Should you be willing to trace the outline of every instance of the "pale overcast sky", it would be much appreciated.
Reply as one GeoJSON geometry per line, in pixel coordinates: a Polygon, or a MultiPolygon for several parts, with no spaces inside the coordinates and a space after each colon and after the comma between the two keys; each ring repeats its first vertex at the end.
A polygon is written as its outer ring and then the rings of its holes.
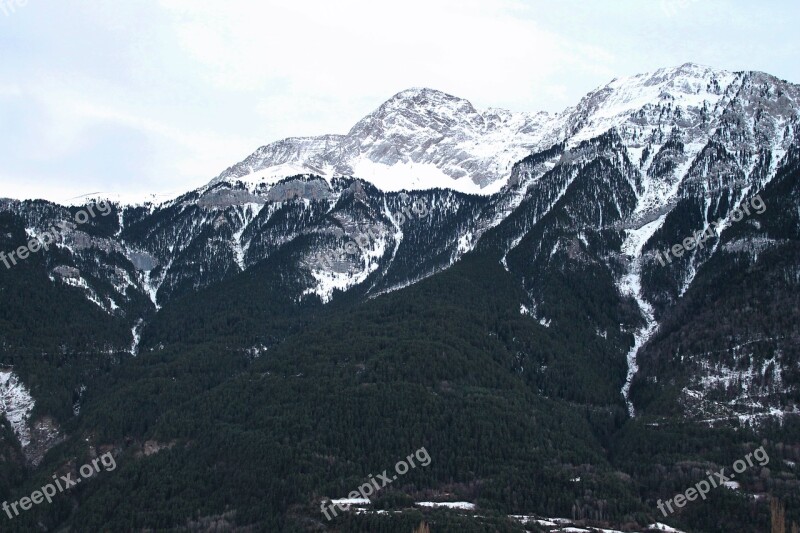
{"type": "Polygon", "coordinates": [[[57,201],[96,191],[133,195],[188,190],[202,185],[261,145],[289,136],[346,132],[354,123],[397,92],[413,86],[433,87],[471,100],[475,106],[558,112],[613,78],[691,62],[732,70],[760,70],[800,83],[799,1],[795,0],[407,0],[389,3],[377,0],[113,0],[0,0],[0,197],[42,197],[57,201]]]}

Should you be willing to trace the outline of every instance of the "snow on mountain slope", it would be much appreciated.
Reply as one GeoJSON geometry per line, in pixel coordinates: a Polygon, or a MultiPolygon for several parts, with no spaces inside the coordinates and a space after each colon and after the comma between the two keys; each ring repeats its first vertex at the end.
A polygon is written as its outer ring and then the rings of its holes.
{"type": "Polygon", "coordinates": [[[500,109],[476,110],[469,101],[431,89],[417,88],[400,92],[360,121],[345,135],[328,135],[320,137],[287,139],[262,147],[242,162],[228,169],[212,181],[211,185],[224,181],[267,181],[302,173],[313,173],[326,177],[351,175],[369,181],[384,190],[421,189],[444,187],[463,192],[479,194],[491,194],[500,190],[514,163],[542,145],[541,135],[552,117],[546,113],[516,113],[500,109]]]}
{"type": "MultiPolygon", "coordinates": [[[[629,384],[637,371],[636,354],[656,330],[653,309],[641,288],[643,246],[663,227],[669,213],[681,198],[703,196],[704,213],[711,213],[712,196],[718,198],[725,194],[739,202],[753,185],[756,190],[771,180],[793,132],[791,125],[797,120],[800,98],[796,86],[762,73],[732,73],[691,64],[617,80],[587,95],[575,109],[569,110],[560,118],[562,133],[571,136],[567,140],[567,150],[584,140],[594,138],[613,128],[620,138],[633,164],[638,164],[641,182],[632,184],[638,198],[631,219],[625,223],[628,233],[621,250],[628,258],[627,267],[617,283],[621,293],[633,296],[645,321],[628,356],[629,370],[623,394],[633,415],[633,406],[628,400],[629,384]],[[771,153],[770,164],[760,179],[756,171],[764,153],[771,153]],[[748,187],[739,191],[733,183],[740,178],[748,187]],[[716,147],[724,156],[708,156],[716,147]],[[718,164],[720,160],[730,160],[729,164],[718,164]]],[[[698,269],[693,256],[687,269],[679,275],[683,278],[682,296],[698,269]]]]}
{"type": "MultiPolygon", "coordinates": [[[[584,97],[579,104],[557,114],[512,112],[500,109],[476,110],[469,101],[431,89],[417,88],[400,92],[361,120],[345,135],[290,138],[262,147],[242,162],[228,169],[210,183],[240,180],[250,182],[273,181],[296,174],[311,173],[326,177],[351,175],[371,182],[385,191],[416,190],[440,187],[467,193],[492,194],[499,191],[510,177],[513,164],[532,153],[567,140],[568,148],[616,127],[632,152],[641,157],[649,143],[663,144],[670,129],[678,126],[692,137],[709,133],[714,116],[720,116],[725,104],[736,92],[744,75],[688,63],[681,66],[614,80],[584,97]]],[[[653,193],[663,197],[665,192],[657,188],[653,193]]]]}
{"type": "Polygon", "coordinates": [[[573,144],[597,136],[614,127],[624,129],[645,128],[644,133],[652,133],[652,128],[670,124],[674,115],[678,120],[673,121],[685,128],[702,129],[702,120],[696,121],[703,109],[707,110],[705,114],[711,114],[739,75],[727,71],[688,63],[679,67],[659,69],[655,72],[615,79],[585,96],[575,108],[569,109],[560,115],[561,128],[566,127],[565,137],[570,137],[573,144]]]}
{"type": "Polygon", "coordinates": [[[630,390],[633,378],[638,371],[637,356],[639,350],[654,332],[657,326],[652,307],[643,297],[641,283],[641,266],[640,261],[644,244],[651,238],[657,228],[663,224],[664,216],[638,229],[629,231],[622,245],[622,252],[633,259],[628,270],[622,277],[618,285],[622,294],[633,298],[645,320],[645,325],[634,333],[634,344],[626,357],[628,365],[628,371],[625,384],[621,392],[626,402],[630,416],[635,416],[634,404],[630,401],[630,390]]]}

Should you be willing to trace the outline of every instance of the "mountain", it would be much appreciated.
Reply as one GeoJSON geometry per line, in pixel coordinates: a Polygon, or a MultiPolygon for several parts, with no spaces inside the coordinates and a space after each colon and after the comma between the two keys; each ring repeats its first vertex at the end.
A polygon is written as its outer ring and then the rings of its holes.
{"type": "Polygon", "coordinates": [[[487,190],[497,191],[492,185],[503,180],[514,163],[541,145],[540,135],[549,118],[547,114],[513,113],[502,109],[476,110],[470,102],[432,89],[418,88],[400,92],[358,123],[345,135],[328,135],[311,138],[290,138],[263,147],[240,163],[231,167],[212,181],[210,185],[238,180],[249,182],[268,181],[303,173],[325,176],[369,176],[368,180],[385,190],[417,189],[437,186],[472,193],[486,194],[487,190]]]}
{"type": "Polygon", "coordinates": [[[674,123],[691,134],[699,134],[704,120],[718,114],[739,89],[745,77],[764,76],[764,82],[781,85],[780,81],[758,73],[732,73],[686,63],[678,68],[662,69],[653,73],[615,80],[587,95],[577,106],[553,115],[543,112],[532,114],[493,109],[480,112],[468,101],[432,89],[418,88],[400,92],[356,124],[347,134],[305,138],[290,138],[262,147],[243,161],[229,168],[212,181],[211,185],[239,180],[253,182],[268,181],[305,173],[328,176],[356,176],[371,182],[383,190],[416,190],[439,187],[480,194],[494,193],[506,182],[512,165],[527,155],[566,141],[573,144],[599,135],[612,128],[624,128],[631,132],[630,145],[641,144],[642,135],[652,134],[654,129],[674,123]],[[679,119],[671,123],[672,113],[679,119]]]}
{"type": "Polygon", "coordinates": [[[769,523],[767,497],[784,498],[790,518],[800,519],[799,319],[800,259],[800,87],[761,72],[735,72],[689,64],[611,81],[558,114],[476,110],[468,101],[426,88],[400,92],[343,135],[288,139],[267,145],[198,189],[161,204],[130,205],[93,199],[84,205],[62,206],[42,201],[0,200],[0,250],[17,250],[50,231],[53,244],[0,271],[0,385],[1,389],[0,466],[0,499],[23,493],[48,473],[74,468],[86,458],[111,450],[124,467],[68,499],[12,524],[22,530],[37,522],[46,528],[326,530],[318,502],[346,496],[365,479],[425,444],[434,460],[360,513],[344,513],[331,526],[343,531],[407,531],[426,519],[442,530],[555,530],[558,516],[575,526],[642,531],[660,521],[691,531],[754,531],[769,523]],[[761,444],[771,460],[740,475],[735,483],[666,518],[655,507],[696,482],[704,471],[728,467],[761,444]],[[476,515],[422,510],[413,503],[458,499],[479,505],[476,515]]]}

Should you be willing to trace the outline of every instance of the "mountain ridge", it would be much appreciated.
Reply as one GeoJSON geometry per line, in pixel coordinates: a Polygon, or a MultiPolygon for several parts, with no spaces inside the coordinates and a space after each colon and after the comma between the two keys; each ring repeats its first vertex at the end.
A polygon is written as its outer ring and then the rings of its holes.
{"type": "Polygon", "coordinates": [[[560,142],[575,144],[611,128],[631,123],[631,115],[647,106],[665,102],[688,108],[701,108],[704,102],[713,108],[737,80],[748,76],[765,78],[769,83],[796,86],[767,74],[754,71],[733,72],[690,63],[616,79],[584,95],[580,102],[558,113],[536,112],[515,112],[494,108],[479,111],[467,100],[432,88],[414,87],[397,93],[359,121],[345,134],[287,138],[263,146],[242,162],[232,166],[211,181],[213,185],[226,180],[273,181],[295,174],[310,173],[326,176],[354,176],[370,181],[383,190],[417,190],[440,187],[476,194],[493,194],[508,182],[511,165],[529,153],[540,151],[560,142]],[[389,171],[394,166],[401,166],[406,174],[404,182],[402,173],[389,171]],[[416,173],[421,177],[409,180],[407,175],[416,173]]]}

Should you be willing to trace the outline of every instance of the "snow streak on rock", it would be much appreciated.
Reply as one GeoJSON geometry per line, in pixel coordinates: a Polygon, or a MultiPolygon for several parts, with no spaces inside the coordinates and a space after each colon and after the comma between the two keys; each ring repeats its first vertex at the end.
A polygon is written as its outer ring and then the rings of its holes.
{"type": "Polygon", "coordinates": [[[241,216],[240,227],[233,235],[233,249],[236,262],[242,272],[246,269],[245,259],[247,251],[251,242],[243,242],[242,237],[250,224],[259,214],[266,204],[249,203],[241,207],[241,216]]]}
{"type": "Polygon", "coordinates": [[[135,357],[139,354],[139,346],[141,339],[141,332],[143,325],[143,319],[138,319],[136,323],[132,329],[132,342],[130,350],[131,355],[135,357]]]}
{"type": "Polygon", "coordinates": [[[11,425],[12,429],[23,448],[27,447],[31,441],[31,434],[29,420],[35,403],[29,392],[16,375],[9,370],[0,370],[0,415],[4,416],[11,425]]]}
{"type": "Polygon", "coordinates": [[[639,350],[649,339],[655,331],[657,327],[653,308],[645,299],[642,294],[641,277],[641,268],[642,250],[645,244],[664,222],[666,214],[658,219],[636,230],[628,230],[626,238],[622,246],[622,251],[629,260],[628,270],[619,283],[620,290],[623,295],[633,297],[636,302],[645,321],[645,325],[634,333],[634,344],[626,357],[628,368],[626,380],[621,392],[626,402],[630,416],[635,416],[635,410],[630,398],[630,389],[633,378],[638,371],[637,356],[639,350]]]}

